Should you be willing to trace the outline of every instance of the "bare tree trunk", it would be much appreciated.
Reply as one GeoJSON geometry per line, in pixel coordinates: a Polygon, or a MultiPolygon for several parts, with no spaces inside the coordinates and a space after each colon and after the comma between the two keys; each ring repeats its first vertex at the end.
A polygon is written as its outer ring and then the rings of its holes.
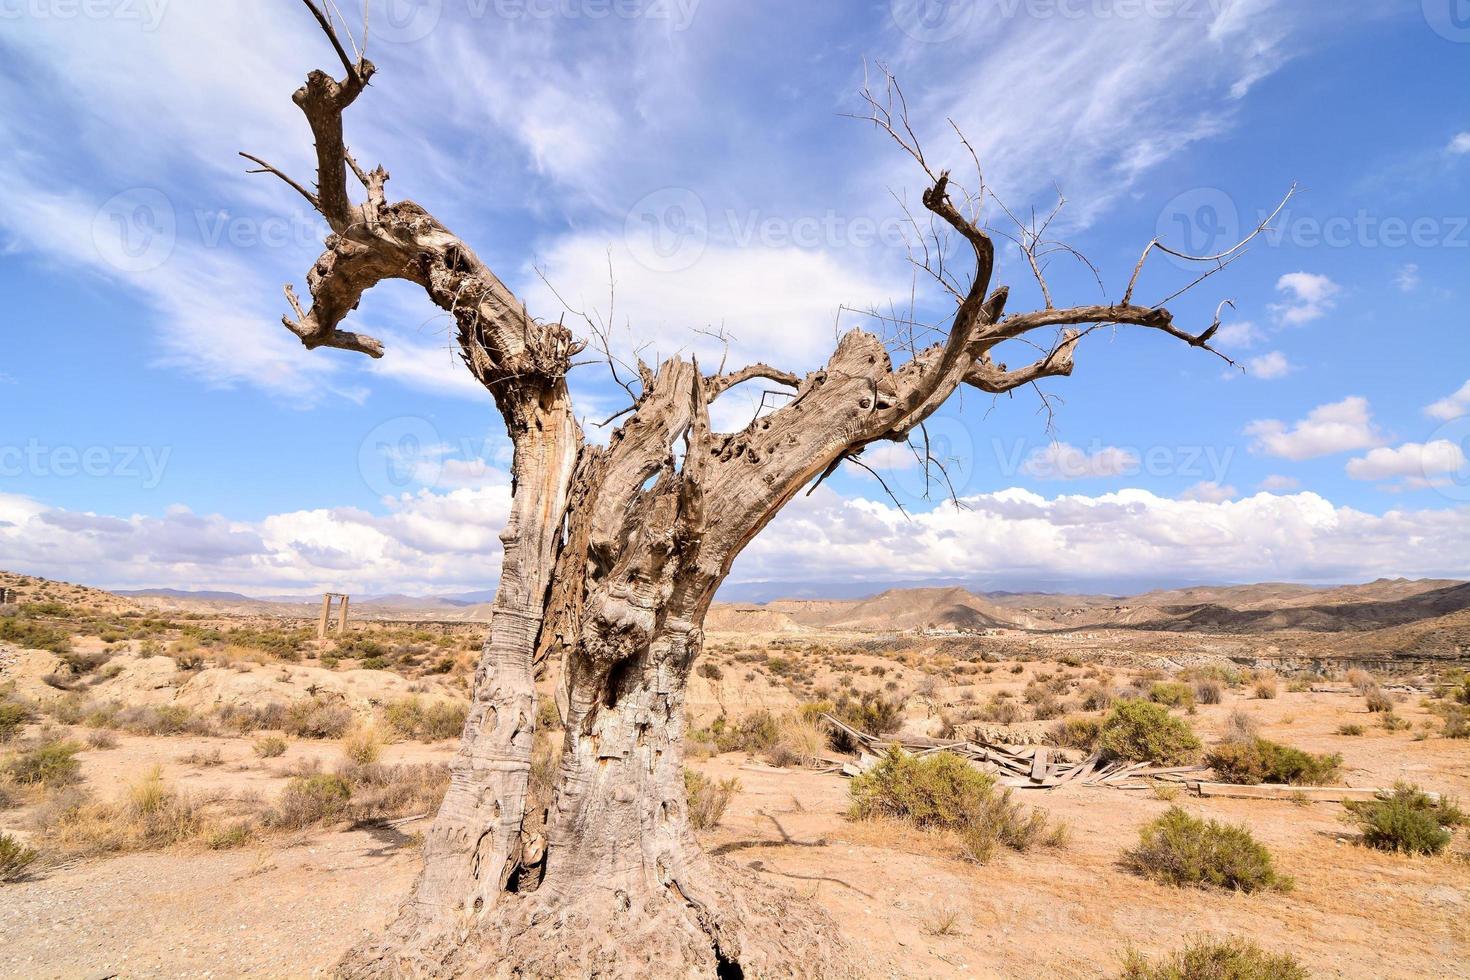
{"type": "MultiPolygon", "coordinates": [[[[1045,309],[1005,316],[1006,287],[990,290],[996,252],[973,193],[954,204],[949,171],[933,171],[915,140],[892,76],[885,101],[864,89],[872,122],[911,154],[929,180],[921,201],[974,255],[974,275],[962,293],[944,256],[915,261],[958,301],[943,339],[921,348],[911,320],[900,321],[893,345],[861,329],[843,335],[825,367],[802,378],[762,363],[706,377],[695,363],[673,359],[653,370],[638,362],[640,388],[607,447],[584,446],[565,378],[583,347],[561,323],[538,321],[466,244],[415,202],[387,200],[385,169],[362,170],[346,149],[342,118],[376,72],[366,57],[348,55],[324,6],[304,0],[346,71],[342,80],[314,70],[293,97],[311,125],[318,158],[315,191],[253,156],[259,170],[279,177],[323,215],[332,231],[309,273],[310,310],[286,287],[293,315],[282,320],[308,349],[335,348],[381,357],[380,341],[341,328],[367,291],[386,278],[411,281],[455,321],[461,356],[499,408],[516,451],[501,579],[449,791],[424,844],[424,867],[411,895],[386,933],[350,951],[338,968],[347,976],[861,976],[827,915],[700,851],[689,828],[682,755],[685,690],[710,602],[738,554],[794,496],[879,440],[907,441],[962,384],[996,395],[1071,373],[1080,338],[1105,324],[1144,326],[1208,351],[1220,317],[1198,335],[1179,329],[1166,309],[1131,302],[1144,262],[1155,248],[1189,259],[1154,240],[1145,250],[1119,303],[1055,308],[1038,257],[1055,250],[1036,226],[1019,225],[1017,241],[1046,299],[1045,309]],[[553,653],[562,665],[567,730],[550,803],[527,799],[536,719],[535,672],[553,653]],[[707,406],[725,390],[756,377],[794,388],[790,402],[735,434],[711,433],[707,406]],[[993,349],[1014,339],[1040,347],[1044,355],[1017,369],[995,361],[993,349]],[[366,200],[354,205],[346,185],[349,170],[362,186],[366,200]],[[1045,346],[1029,340],[1039,330],[1057,331],[1045,346]]],[[[1223,254],[1196,259],[1221,267],[1245,242],[1223,254]]]]}

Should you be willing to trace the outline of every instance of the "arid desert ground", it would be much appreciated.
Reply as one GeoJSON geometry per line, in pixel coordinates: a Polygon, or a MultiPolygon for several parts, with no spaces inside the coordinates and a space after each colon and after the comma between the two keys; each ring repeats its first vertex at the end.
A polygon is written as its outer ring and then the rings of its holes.
{"type": "MultiPolygon", "coordinates": [[[[705,849],[826,907],[873,977],[1118,977],[1129,954],[1161,958],[1202,937],[1243,936],[1323,977],[1470,976],[1470,842],[1461,828],[1438,854],[1407,854],[1373,847],[1344,803],[1287,787],[1268,799],[1201,794],[1228,782],[1248,788],[1262,779],[1210,770],[1224,747],[1268,742],[1323,760],[1311,785],[1376,790],[1408,783],[1446,798],[1470,799],[1470,749],[1465,662],[1470,653],[1470,584],[1387,581],[1337,589],[1261,585],[1119,597],[972,594],[959,589],[902,590],[865,600],[716,605],[689,690],[686,749],[692,807],[705,849]],[[827,716],[882,739],[981,743],[1074,763],[1091,757],[1119,705],[1150,704],[1199,740],[1193,763],[1117,781],[1009,788],[1016,812],[1044,811],[1045,833],[988,848],[937,824],[858,813],[850,771],[875,765],[875,755],[833,739],[827,716]],[[1253,889],[1168,883],[1127,860],[1145,825],[1172,810],[1248,829],[1290,886],[1253,889]]],[[[314,607],[222,597],[118,594],[6,573],[16,598],[0,618],[0,820],[8,880],[0,888],[0,975],[8,977],[320,976],[362,935],[383,925],[413,883],[422,834],[445,787],[483,629],[483,607],[356,601],[345,633],[318,640],[314,607]]],[[[544,679],[537,761],[544,779],[555,755],[555,664],[544,679]]]]}

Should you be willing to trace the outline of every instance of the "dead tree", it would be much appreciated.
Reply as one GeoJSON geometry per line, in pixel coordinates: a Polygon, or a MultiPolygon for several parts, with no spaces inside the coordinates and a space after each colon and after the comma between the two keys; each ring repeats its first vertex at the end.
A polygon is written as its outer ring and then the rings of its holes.
{"type": "MultiPolygon", "coordinates": [[[[878,335],[855,329],[842,336],[825,367],[802,376],[763,364],[709,374],[682,357],[637,367],[633,405],[605,448],[585,443],[565,379],[583,345],[560,323],[538,320],[461,238],[416,203],[386,197],[387,171],[359,167],[344,142],[343,114],[366,89],[375,66],[356,50],[350,56],[325,9],[305,0],[339,58],[344,75],[313,70],[294,96],[316,139],[315,190],[253,156],[258,170],[279,176],[317,210],[331,227],[324,250],[308,273],[309,309],[288,285],[285,324],[308,349],[331,347],[381,357],[380,341],[341,328],[368,289],[387,278],[413,281],[450,317],[463,361],[494,399],[513,443],[512,505],[505,531],[502,573],[449,791],[424,843],[424,870],[386,933],[350,952],[339,969],[353,976],[524,975],[850,975],[857,972],[825,917],[701,853],[687,823],[681,747],[686,679],[702,647],[704,614],[737,555],[793,497],[878,440],[905,440],[962,385],[995,395],[1071,373],[1078,341],[1101,324],[1141,326],[1206,350],[1218,321],[1197,335],[1178,328],[1166,309],[1131,302],[1137,270],[1121,302],[1054,308],[1044,278],[1044,228],[1024,229],[1018,240],[1048,300],[1041,311],[1006,314],[1007,288],[992,288],[996,249],[971,196],[955,192],[948,171],[931,171],[899,105],[865,91],[872,121],[913,155],[927,177],[922,202],[934,227],[950,231],[967,254],[967,284],[930,258],[919,263],[956,295],[957,306],[936,342],[920,347],[911,318],[898,362],[878,335]],[[538,666],[559,660],[566,735],[551,800],[528,801],[538,666]],[[731,386],[758,377],[792,389],[788,403],[732,435],[711,432],[708,406],[731,386]],[[1034,362],[1011,369],[992,357],[998,344],[1050,333],[1034,362]],[[349,195],[349,175],[361,185],[360,204],[349,195]]],[[[1213,272],[1233,256],[1205,257],[1213,272]]]]}

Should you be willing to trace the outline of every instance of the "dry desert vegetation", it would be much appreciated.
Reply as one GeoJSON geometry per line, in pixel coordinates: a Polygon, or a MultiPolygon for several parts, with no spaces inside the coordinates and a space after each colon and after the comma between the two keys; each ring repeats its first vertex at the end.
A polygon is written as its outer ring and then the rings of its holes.
{"type": "MultiPolygon", "coordinates": [[[[959,589],[896,590],[865,600],[715,606],[690,686],[684,739],[689,816],[706,851],[826,910],[867,974],[875,977],[1464,976],[1470,968],[1470,866],[1457,798],[1470,799],[1469,585],[1395,581],[1341,589],[1266,586],[1108,597],[972,594],[959,589]],[[985,746],[1020,760],[1025,773],[975,760],[985,746]],[[1092,767],[1072,780],[1052,776],[1082,762],[1092,767]]],[[[126,596],[7,573],[16,600],[0,619],[0,975],[18,977],[318,975],[389,920],[418,872],[421,837],[446,788],[481,641],[480,608],[362,602],[346,633],[319,641],[309,608],[226,597],[126,596]]],[[[560,725],[553,663],[541,680],[532,786],[551,781],[560,725]]]]}

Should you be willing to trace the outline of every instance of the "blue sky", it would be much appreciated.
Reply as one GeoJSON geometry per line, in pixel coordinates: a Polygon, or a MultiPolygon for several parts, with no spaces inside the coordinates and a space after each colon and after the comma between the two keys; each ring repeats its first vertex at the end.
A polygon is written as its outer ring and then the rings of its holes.
{"type": "MultiPolygon", "coordinates": [[[[1300,191],[1241,261],[1168,306],[1198,330],[1229,297],[1220,344],[1246,371],[1153,334],[1126,331],[1087,338],[1074,376],[1043,385],[1058,401],[1051,429],[1034,391],[996,400],[970,390],[932,421],[965,506],[924,498],[924,477],[902,446],[867,451],[912,516],[906,519],[869,475],[851,466],[795,505],[751,546],[731,578],[776,592],[948,579],[990,588],[1112,588],[1179,582],[1465,575],[1470,545],[1470,367],[1465,278],[1470,259],[1470,20],[1455,19],[1454,0],[1387,0],[1332,6],[1262,0],[891,0],[798,4],[688,0],[373,0],[367,45],[380,73],[346,119],[356,157],[390,169],[389,195],[415,199],[464,236],[543,318],[607,309],[611,264],[620,350],[722,356],[710,329],[729,333],[731,363],[762,358],[804,372],[823,362],[837,329],[875,324],[855,309],[910,302],[902,207],[923,189],[912,160],[853,118],[865,72],[883,62],[901,79],[925,150],[973,187],[973,169],[946,122],[953,118],[980,152],[996,233],[1015,232],[1005,213],[1049,212],[1058,187],[1069,202],[1052,228],[1099,267],[1104,293],[1084,268],[1058,259],[1046,273],[1061,306],[1119,297],[1141,249],[1156,234],[1184,250],[1215,251],[1248,232],[1296,181],[1300,191]]],[[[493,585],[507,494],[499,416],[450,353],[445,320],[410,287],[392,283],[369,294],[355,321],[389,345],[381,362],[338,351],[306,352],[280,324],[283,282],[302,288],[325,226],[274,178],[243,174],[242,149],[309,180],[311,139],[289,96],[310,68],[332,68],[331,53],[296,0],[206,4],[169,0],[11,0],[0,5],[0,285],[7,298],[0,366],[0,566],[108,586],[441,592],[493,585]]],[[[606,373],[587,367],[572,379],[582,412],[596,421],[623,407],[606,373]]],[[[1159,301],[1198,273],[1157,255],[1142,278],[1138,298],[1159,301]]],[[[1011,283],[1013,311],[1042,302],[1021,256],[1003,247],[997,281],[1011,283]]],[[[716,422],[737,430],[757,411],[759,385],[718,401],[716,422]]],[[[918,283],[918,314],[939,322],[944,299],[918,283]]]]}

